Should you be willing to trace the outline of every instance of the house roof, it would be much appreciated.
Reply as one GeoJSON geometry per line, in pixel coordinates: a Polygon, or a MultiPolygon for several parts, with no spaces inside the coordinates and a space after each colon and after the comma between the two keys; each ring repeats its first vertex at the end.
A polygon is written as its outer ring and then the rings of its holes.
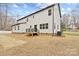
{"type": "Polygon", "coordinates": [[[56,4],[53,4],[49,6],[37,11],[33,13],[23,17],[17,20],[18,21],[19,21],[25,18],[37,13],[42,11],[55,5],[56,4]]]}
{"type": "MultiPolygon", "coordinates": [[[[56,4],[53,4],[49,6],[40,10],[28,15],[21,18],[16,21],[19,21],[25,18],[37,13],[42,11],[55,5],[56,4]]],[[[60,7],[58,2],[58,4],[60,16],[61,18],[61,12],[60,7]]],[[[24,24],[22,23],[19,23],[12,25],[13,26],[21,24],[24,24]]],[[[25,21],[24,23],[26,23],[25,21]]]]}
{"type": "Polygon", "coordinates": [[[18,23],[11,26],[13,26],[21,24],[25,24],[27,22],[21,22],[23,23],[18,23]]]}

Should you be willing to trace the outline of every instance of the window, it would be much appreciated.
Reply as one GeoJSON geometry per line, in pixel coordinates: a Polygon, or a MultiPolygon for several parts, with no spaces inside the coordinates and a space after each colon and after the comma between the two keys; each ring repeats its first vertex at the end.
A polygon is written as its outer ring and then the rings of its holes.
{"type": "Polygon", "coordinates": [[[15,25],[15,29],[16,31],[16,27],[15,25]]]}
{"type": "Polygon", "coordinates": [[[48,23],[46,23],[46,29],[48,29],[48,23]]]}
{"type": "Polygon", "coordinates": [[[48,10],[48,16],[52,15],[51,14],[51,10],[52,9],[48,10]]]}
{"type": "Polygon", "coordinates": [[[42,24],[40,24],[40,29],[42,29],[42,24]]]}
{"type": "Polygon", "coordinates": [[[45,24],[43,24],[43,29],[45,29],[45,24]]]}
{"type": "Polygon", "coordinates": [[[37,26],[38,25],[34,25],[34,31],[37,32],[38,31],[37,26]]]}
{"type": "Polygon", "coordinates": [[[27,17],[27,21],[28,23],[28,19],[27,17]]]}
{"type": "Polygon", "coordinates": [[[48,23],[44,23],[46,24],[40,24],[40,29],[48,29],[48,23]]]}
{"type": "Polygon", "coordinates": [[[33,17],[34,19],[34,14],[33,17]]]}
{"type": "Polygon", "coordinates": [[[59,29],[59,25],[57,25],[57,29],[59,29]]]}
{"type": "Polygon", "coordinates": [[[30,27],[31,28],[32,28],[31,24],[30,27]]]}
{"type": "Polygon", "coordinates": [[[19,29],[19,24],[18,26],[18,31],[19,29]]]}

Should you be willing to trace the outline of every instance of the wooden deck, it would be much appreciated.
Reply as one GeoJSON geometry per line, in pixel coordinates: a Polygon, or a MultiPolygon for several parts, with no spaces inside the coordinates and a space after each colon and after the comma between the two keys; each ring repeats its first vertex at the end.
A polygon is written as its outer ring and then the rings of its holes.
{"type": "Polygon", "coordinates": [[[39,32],[27,32],[29,33],[25,33],[29,36],[34,36],[37,35],[35,36],[39,35],[39,32]]]}
{"type": "Polygon", "coordinates": [[[39,31],[37,30],[36,32],[35,29],[31,28],[33,29],[27,29],[26,32],[27,35],[32,36],[39,35],[39,31]]]}

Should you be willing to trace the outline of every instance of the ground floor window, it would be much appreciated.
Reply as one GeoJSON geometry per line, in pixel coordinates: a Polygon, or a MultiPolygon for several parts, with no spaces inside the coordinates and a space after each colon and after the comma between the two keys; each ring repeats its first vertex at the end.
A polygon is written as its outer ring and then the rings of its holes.
{"type": "Polygon", "coordinates": [[[18,26],[18,31],[19,29],[19,24],[18,26]]]}
{"type": "Polygon", "coordinates": [[[16,31],[16,27],[15,25],[15,29],[16,31]]]}
{"type": "Polygon", "coordinates": [[[44,23],[46,24],[40,24],[40,29],[48,29],[48,23],[44,23]]]}
{"type": "Polygon", "coordinates": [[[42,24],[40,24],[40,29],[42,29],[42,24]]]}
{"type": "Polygon", "coordinates": [[[46,29],[48,29],[48,23],[46,23],[46,29]]]}

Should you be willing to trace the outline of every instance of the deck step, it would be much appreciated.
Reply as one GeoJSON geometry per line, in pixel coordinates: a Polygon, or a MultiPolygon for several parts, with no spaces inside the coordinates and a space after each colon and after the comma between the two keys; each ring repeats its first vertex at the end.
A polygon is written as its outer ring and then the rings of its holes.
{"type": "Polygon", "coordinates": [[[38,36],[40,34],[37,32],[31,32],[26,34],[29,36],[38,36]]]}

